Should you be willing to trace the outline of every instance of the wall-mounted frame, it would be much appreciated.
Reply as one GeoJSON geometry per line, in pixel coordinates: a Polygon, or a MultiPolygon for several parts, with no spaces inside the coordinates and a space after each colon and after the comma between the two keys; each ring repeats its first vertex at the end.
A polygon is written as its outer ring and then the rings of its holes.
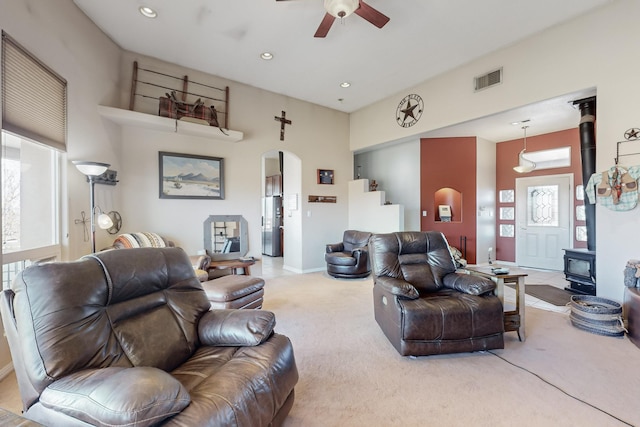
{"type": "Polygon", "coordinates": [[[224,162],[223,158],[165,152],[159,152],[159,198],[164,199],[215,199],[220,200],[224,199],[224,162]]]}
{"type": "Polygon", "coordinates": [[[320,184],[330,184],[330,185],[334,184],[334,170],[322,169],[318,169],[317,172],[317,183],[320,184]]]}
{"type": "Polygon", "coordinates": [[[335,196],[325,196],[309,195],[308,198],[308,202],[311,203],[336,203],[337,201],[337,197],[335,196]]]}

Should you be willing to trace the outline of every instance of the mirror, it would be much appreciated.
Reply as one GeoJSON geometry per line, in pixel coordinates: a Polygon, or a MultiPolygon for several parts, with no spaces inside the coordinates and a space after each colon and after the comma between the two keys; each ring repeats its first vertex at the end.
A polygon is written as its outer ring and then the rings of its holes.
{"type": "Polygon", "coordinates": [[[204,222],[204,247],[213,260],[220,260],[237,259],[246,255],[248,251],[248,236],[247,232],[248,222],[240,215],[210,215],[204,222]]]}

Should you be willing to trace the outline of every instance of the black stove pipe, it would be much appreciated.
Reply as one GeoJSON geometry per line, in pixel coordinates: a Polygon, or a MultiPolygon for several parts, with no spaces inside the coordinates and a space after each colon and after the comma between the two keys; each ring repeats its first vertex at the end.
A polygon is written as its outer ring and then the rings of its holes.
{"type": "MultiPolygon", "coordinates": [[[[586,185],[592,174],[596,172],[596,146],[595,131],[596,109],[596,96],[574,101],[572,105],[577,105],[581,113],[581,119],[579,125],[580,144],[581,148],[582,170],[583,185],[586,185]]],[[[585,197],[585,206],[587,237],[587,249],[591,251],[596,251],[596,209],[595,204],[586,203],[586,195],[585,197]]]]}

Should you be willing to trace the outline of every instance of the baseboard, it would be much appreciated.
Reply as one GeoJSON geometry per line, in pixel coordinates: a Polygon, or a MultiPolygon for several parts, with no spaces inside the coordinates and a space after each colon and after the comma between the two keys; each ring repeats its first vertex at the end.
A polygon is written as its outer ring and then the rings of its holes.
{"type": "Polygon", "coordinates": [[[0,370],[0,381],[4,380],[10,373],[14,370],[12,362],[7,365],[6,365],[1,369],[0,370]]]}
{"type": "Polygon", "coordinates": [[[283,270],[285,270],[293,272],[299,274],[303,274],[315,272],[325,271],[327,267],[323,267],[311,269],[306,269],[304,270],[292,267],[285,265],[282,266],[283,270]]]}

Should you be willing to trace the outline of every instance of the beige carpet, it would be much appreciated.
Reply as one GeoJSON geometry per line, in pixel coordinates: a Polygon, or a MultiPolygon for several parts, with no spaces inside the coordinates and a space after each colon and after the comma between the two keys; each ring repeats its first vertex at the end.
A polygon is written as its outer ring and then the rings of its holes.
{"type": "Polygon", "coordinates": [[[521,343],[513,332],[505,334],[505,349],[487,353],[477,353],[409,358],[400,356],[387,340],[375,322],[372,307],[372,279],[350,280],[334,280],[322,272],[267,279],[264,308],[274,311],[277,317],[277,331],[289,336],[293,343],[300,376],[296,391],[296,401],[285,426],[531,426],[611,426],[640,425],[640,367],[640,351],[626,338],[601,337],[572,327],[567,315],[526,307],[527,342],[521,343]]]}

